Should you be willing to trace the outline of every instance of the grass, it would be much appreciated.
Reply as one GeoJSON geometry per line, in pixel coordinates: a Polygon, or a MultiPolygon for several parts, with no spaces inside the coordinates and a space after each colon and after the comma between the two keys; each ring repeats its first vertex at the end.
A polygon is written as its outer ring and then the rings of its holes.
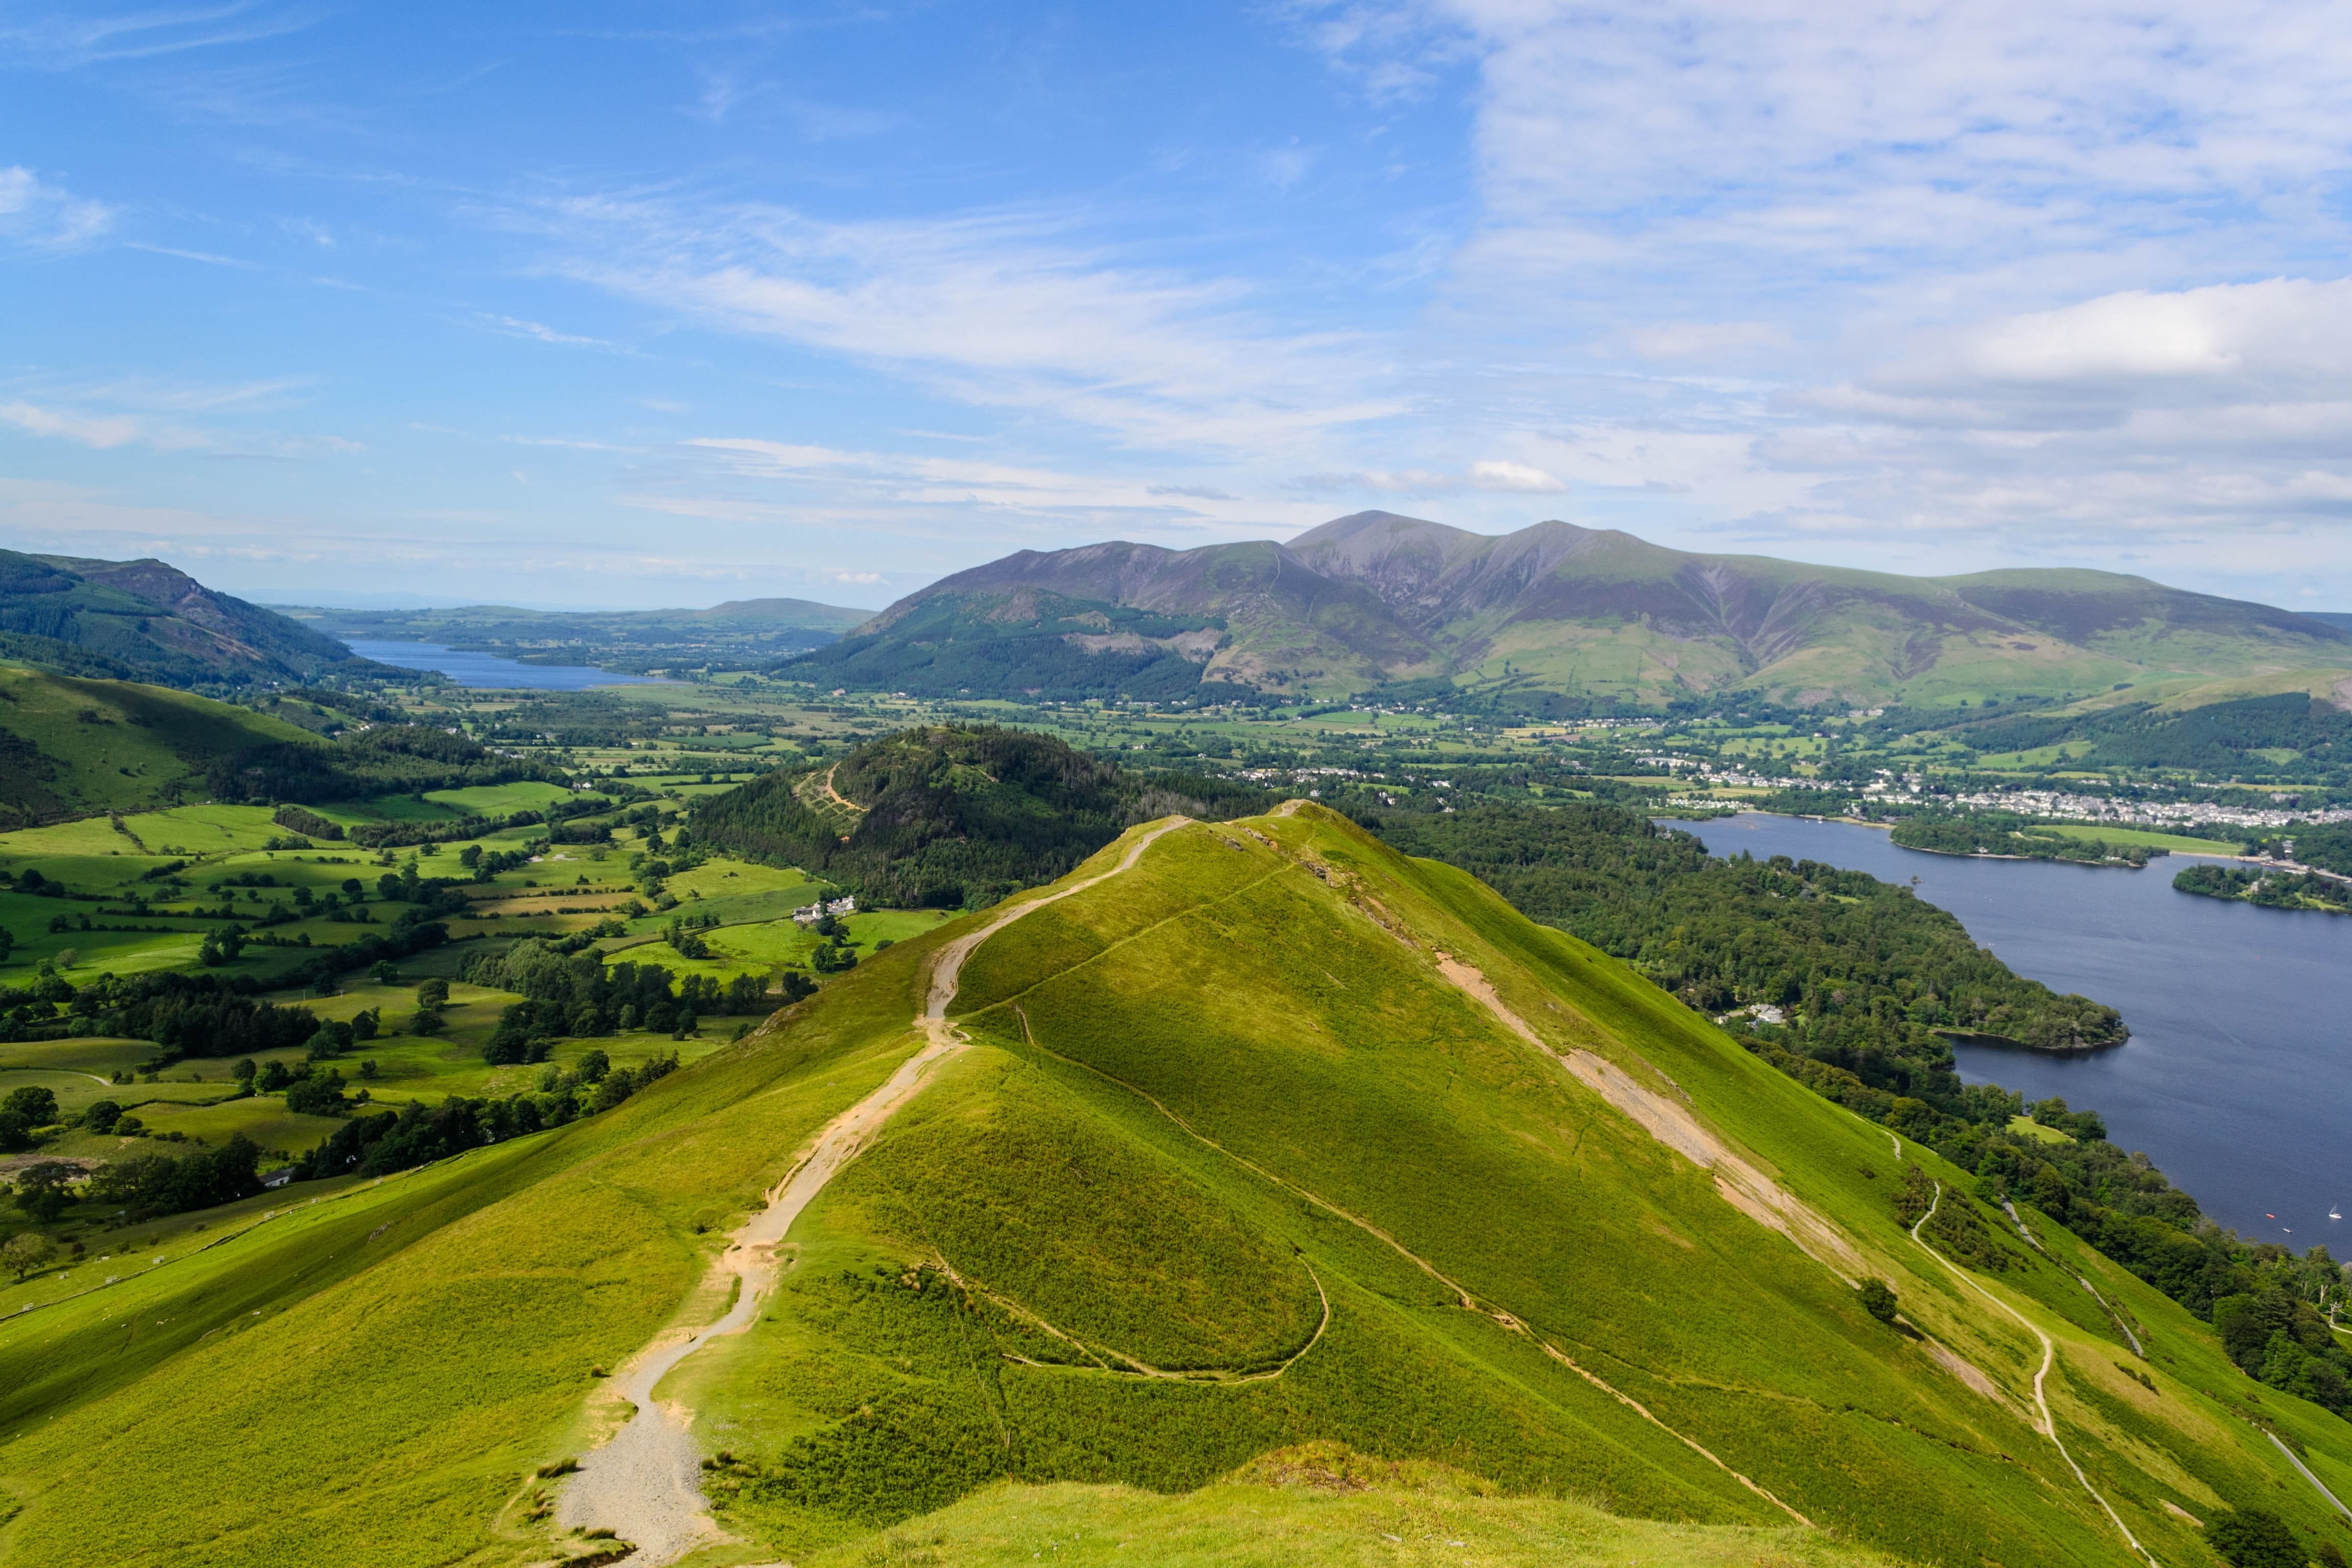
{"type": "Polygon", "coordinates": [[[2009,1131],[2046,1143],[2057,1144],[2075,1142],[2073,1137],[2060,1129],[2045,1126],[2023,1115],[2012,1116],[2008,1124],[2009,1131]]]}
{"type": "MultiPolygon", "coordinates": [[[[697,972],[722,978],[743,973],[766,973],[786,963],[806,967],[814,950],[827,941],[786,918],[753,924],[725,926],[699,933],[715,956],[701,960],[685,958],[663,941],[603,944],[610,961],[656,964],[677,975],[697,972]]],[[[881,942],[904,942],[939,928],[949,916],[945,910],[869,910],[839,918],[851,945],[868,957],[881,942]]],[[[663,922],[682,912],[669,910],[663,922]]]]}
{"type": "MultiPolygon", "coordinates": [[[[1339,818],[1314,810],[1162,837],[1135,870],[1004,927],[967,963],[956,1017],[974,1040],[828,1187],[791,1234],[796,1265],[751,1330],[689,1357],[659,1392],[695,1409],[702,1444],[741,1460],[710,1476],[728,1526],[761,1561],[984,1562],[1122,1551],[1138,1561],[1481,1561],[1841,1562],[1840,1542],[1916,1562],[2122,1563],[2121,1540],[2027,1415],[2041,1343],[1911,1245],[1888,1197],[1914,1161],[1966,1206],[1967,1176],[1810,1094],[1617,963],[1522,919],[1466,875],[1396,857],[1339,818]],[[1711,1174],[1663,1145],[1438,973],[1434,952],[1471,965],[1553,1047],[1588,1051],[1740,1150],[1895,1289],[1916,1339],[1871,1320],[1844,1279],[1723,1199],[1711,1174]],[[1318,1443],[1412,1463],[1334,1488],[1293,1461],[1234,1474],[1258,1456],[1318,1443]],[[1825,1528],[1811,1534],[1687,1445],[1707,1449],[1825,1528]],[[1281,1375],[1191,1381],[1144,1375],[1134,1363],[1281,1375]],[[1938,1357],[1963,1358],[1999,1394],[1982,1394],[1938,1357]],[[1652,1422],[1559,1359],[1565,1357],[1655,1415],[1652,1422]]],[[[934,921],[774,1022],[591,1121],[484,1150],[293,1214],[94,1293],[0,1322],[0,1484],[25,1501],[9,1548],[41,1563],[307,1563],[322,1540],[365,1541],[371,1564],[545,1558],[548,1543],[506,1510],[534,1468],[584,1450],[614,1416],[588,1372],[719,1309],[697,1292],[711,1252],[824,1122],[880,1083],[914,1047],[926,952],[971,920],[934,921]]],[[[2048,1394],[2070,1451],[2160,1562],[2203,1562],[2200,1539],[2172,1514],[2260,1501],[2314,1531],[2340,1528],[2245,1415],[2273,1420],[2339,1492],[2352,1481],[2344,1423],[2266,1388],[2257,1408],[2205,1327],[2028,1210],[2055,1261],[2009,1241],[2010,1269],[1983,1282],[2057,1342],[2048,1394]],[[2131,1354],[2075,1271],[2131,1316],[2152,1347],[2153,1392],[2119,1368],[2131,1354]]],[[[429,1079],[445,1046],[401,1044],[429,1079]]]]}
{"type": "Polygon", "coordinates": [[[1676,1525],[1618,1518],[1578,1500],[1508,1495],[1470,1475],[1430,1463],[1374,1460],[1320,1446],[1271,1455],[1230,1478],[1175,1498],[1119,1485],[998,1486],[875,1541],[818,1553],[808,1568],[880,1564],[1030,1564],[1045,1558],[1064,1565],[1150,1563],[1167,1568],[1363,1568],[1468,1563],[1486,1568],[1612,1568],[1636,1563],[1661,1568],[1811,1568],[1885,1563],[1880,1555],[1795,1529],[1676,1525]]]}
{"type": "Polygon", "coordinates": [[[2239,852],[2241,843],[2235,839],[2210,839],[2121,826],[2037,824],[2040,829],[2073,838],[2162,849],[2177,854],[2233,856],[2239,852]]]}
{"type": "Polygon", "coordinates": [[[307,732],[278,721],[186,693],[127,682],[74,679],[13,665],[0,665],[0,729],[30,744],[27,752],[10,751],[0,763],[0,822],[142,809],[202,791],[205,766],[213,758],[261,743],[308,740],[307,732]]]}

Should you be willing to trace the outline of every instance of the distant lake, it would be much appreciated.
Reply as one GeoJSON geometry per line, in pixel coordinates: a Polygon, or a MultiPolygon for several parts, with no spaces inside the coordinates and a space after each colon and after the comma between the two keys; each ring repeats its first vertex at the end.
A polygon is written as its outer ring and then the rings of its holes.
{"type": "Polygon", "coordinates": [[[575,690],[614,685],[660,683],[656,678],[610,672],[590,667],[533,665],[482,652],[456,650],[431,643],[393,640],[345,639],[348,647],[359,657],[403,668],[437,672],[464,686],[482,689],[575,690]]]}
{"type": "Polygon", "coordinates": [[[2352,918],[2278,910],[2175,892],[2169,882],[2189,857],[2158,858],[2144,870],[1941,856],[1895,847],[1884,829],[1753,814],[1710,822],[1664,824],[1695,831],[1713,854],[1790,855],[1909,883],[2019,973],[2120,1009],[2133,1035],[2126,1046],[2070,1058],[1981,1046],[1957,1047],[1961,1077],[2099,1111],[2118,1146],[2144,1152],[2210,1215],[2252,1238],[2352,1251],[2352,1221],[2330,1223],[2330,1205],[2352,1213],[2352,918]]]}

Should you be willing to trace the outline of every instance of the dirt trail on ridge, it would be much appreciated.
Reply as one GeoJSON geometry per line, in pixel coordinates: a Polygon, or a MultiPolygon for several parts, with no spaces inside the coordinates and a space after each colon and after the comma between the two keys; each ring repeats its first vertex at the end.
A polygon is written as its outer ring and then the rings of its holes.
{"type": "Polygon", "coordinates": [[[556,1507],[556,1521],[565,1528],[608,1529],[637,1549],[628,1557],[633,1568],[656,1568],[722,1536],[698,1488],[701,1451],[691,1432],[692,1411],[681,1404],[656,1402],[653,1391],[677,1365],[711,1339],[741,1331],[755,1321],[782,1271],[778,1253],[793,1223],[824,1187],[928,1082],[932,1067],[966,1048],[970,1039],[946,1021],[946,1012],[957,994],[961,966],[981,943],[1019,918],[1133,868],[1153,841],[1192,820],[1178,816],[1155,824],[1133,842],[1112,868],[1010,908],[976,930],[942,944],[933,955],[923,1012],[914,1022],[928,1038],[882,1085],[823,1128],[803,1157],[767,1197],[767,1206],[735,1231],[706,1277],[706,1286],[730,1285],[734,1296],[728,1312],[706,1328],[669,1330],[620,1368],[609,1386],[635,1410],[608,1443],[584,1457],[556,1507]]]}

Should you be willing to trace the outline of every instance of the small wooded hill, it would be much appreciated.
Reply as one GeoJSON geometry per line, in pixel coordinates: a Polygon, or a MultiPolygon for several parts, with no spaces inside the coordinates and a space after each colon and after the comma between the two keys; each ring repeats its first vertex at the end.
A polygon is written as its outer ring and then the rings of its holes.
{"type": "Polygon", "coordinates": [[[160,561],[111,562],[0,552],[0,656],[48,666],[68,674],[135,679],[182,688],[278,682],[296,686],[331,674],[395,677],[401,673],[355,658],[341,643],[286,617],[214,590],[160,561]]]}
{"type": "Polygon", "coordinates": [[[15,826],[207,798],[206,772],[224,760],[260,746],[315,747],[315,742],[293,725],[184,692],[126,681],[80,679],[19,666],[0,665],[0,826],[15,826]]]}
{"type": "Polygon", "coordinates": [[[1271,798],[1261,791],[1194,775],[1135,773],[1089,756],[1052,737],[1014,730],[939,726],[908,730],[863,744],[833,764],[805,773],[774,773],[695,805],[691,829],[697,842],[749,858],[803,868],[835,882],[870,906],[982,908],[1014,890],[1059,877],[1137,822],[1176,812],[1207,817],[1262,807],[1271,798]]]}
{"type": "MultiPolygon", "coordinates": [[[[740,1543],[696,1561],[1007,1561],[1023,1516],[1066,1527],[1069,1560],[1148,1562],[1219,1517],[1251,1562],[1244,1488],[1183,1495],[1240,1468],[1345,1478],[1338,1449],[1450,1467],[1575,1538],[1549,1561],[1702,1559],[1547,1498],[1568,1492],[1620,1514],[1730,1530],[1741,1561],[1838,1562],[1853,1542],[1913,1563],[2210,1564],[2204,1530],[2235,1507],[2272,1510],[2315,1549],[2352,1538],[2268,1432],[2340,1492],[2352,1486],[2352,1425],[2238,1373],[2203,1325],[2025,1206],[2033,1243],[1970,1196],[1965,1173],[1812,1095],[1611,958],[1523,918],[1464,872],[1397,856],[1339,817],[1309,806],[1160,836],[1130,869],[1003,928],[971,953],[950,1018],[972,1041],[843,1169],[787,1237],[795,1264],[744,1335],[710,1342],[661,1387],[694,1415],[717,1520],[740,1543]],[[1855,1282],[1891,1283],[1900,1320],[1874,1317],[1855,1282]]],[[[598,1379],[670,1325],[709,1322],[727,1302],[694,1292],[727,1237],[830,1120],[876,1089],[918,1048],[932,957],[976,916],[883,952],[734,1047],[673,1074],[606,1114],[388,1180],[256,1199],[278,1215],[196,1255],[0,1324],[0,1487],[21,1503],[0,1561],[34,1565],[520,1563],[562,1557],[535,1478],[611,1430],[598,1379]]],[[[1475,1561],[1540,1562],[1436,1492],[1376,1510],[1284,1512],[1284,1562],[1390,1561],[1372,1537],[1444,1526],[1475,1561]]]]}
{"type": "MultiPolygon", "coordinates": [[[[1043,628],[1020,596],[1059,595],[1107,616],[1122,610],[1224,626],[1201,668],[1200,696],[1242,688],[1333,696],[1405,687],[1425,701],[1431,679],[1469,689],[1498,707],[1546,713],[1563,697],[1654,704],[1723,691],[1750,691],[1790,704],[1979,701],[1988,693],[2079,696],[2151,680],[2352,671],[2352,633],[2326,619],[2173,588],[2129,575],[2085,571],[2009,571],[1934,579],[1664,548],[1623,532],[1551,521],[1498,538],[1380,511],[1340,518],[1289,541],[1214,545],[1180,552],[1121,542],[1013,555],[942,579],[787,671],[856,686],[914,685],[948,668],[975,693],[1018,697],[1026,682],[1163,697],[1180,672],[1163,663],[1126,671],[1106,662],[1090,686],[1033,647],[1043,628]]],[[[1061,637],[1066,650],[1109,660],[1138,650],[1073,628],[1061,637]]]]}

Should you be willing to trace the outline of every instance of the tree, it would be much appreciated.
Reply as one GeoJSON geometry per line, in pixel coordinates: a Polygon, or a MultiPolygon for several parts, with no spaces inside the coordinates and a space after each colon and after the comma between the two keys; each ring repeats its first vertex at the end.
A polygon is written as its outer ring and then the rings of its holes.
{"type": "Polygon", "coordinates": [[[73,1199],[66,1185],[82,1175],[79,1166],[62,1161],[43,1161],[19,1170],[16,1178],[16,1205],[37,1224],[53,1224],[73,1199]]]}
{"type": "Polygon", "coordinates": [[[381,960],[372,965],[369,971],[371,977],[379,984],[388,985],[399,984],[400,976],[396,965],[389,960],[381,960]]]}
{"type": "Polygon", "coordinates": [[[416,989],[416,1001],[419,1008],[438,1010],[446,1006],[449,994],[449,984],[446,979],[436,977],[424,980],[416,989]]]}
{"type": "Polygon", "coordinates": [[[288,1085],[285,1098],[289,1112],[325,1116],[338,1114],[345,1108],[345,1101],[341,1091],[345,1082],[339,1071],[330,1068],[322,1074],[316,1071],[288,1085]]]}
{"type": "Polygon", "coordinates": [[[33,1273],[47,1268],[58,1254],[56,1244],[39,1232],[26,1231],[11,1237],[0,1249],[0,1260],[12,1269],[20,1283],[33,1273]]]}
{"type": "Polygon", "coordinates": [[[21,1119],[29,1127],[46,1126],[59,1121],[58,1103],[53,1090],[37,1085],[26,1085],[16,1089],[8,1094],[5,1101],[0,1101],[0,1109],[21,1119]]]}
{"type": "Polygon", "coordinates": [[[82,1124],[91,1131],[101,1134],[112,1131],[121,1119],[121,1110],[118,1103],[110,1100],[100,1100],[87,1107],[82,1114],[82,1124]]]}
{"type": "Polygon", "coordinates": [[[1897,1314],[1897,1299],[1893,1289],[1883,1280],[1873,1279],[1865,1280],[1858,1289],[1857,1295],[1864,1310],[1879,1321],[1891,1324],[1897,1314]]]}
{"type": "Polygon", "coordinates": [[[2279,1516],[2263,1510],[2249,1509],[2230,1513],[2211,1521],[2207,1528],[2207,1540],[2232,1568],[2305,1568],[2306,1556],[2293,1531],[2279,1516]]]}

